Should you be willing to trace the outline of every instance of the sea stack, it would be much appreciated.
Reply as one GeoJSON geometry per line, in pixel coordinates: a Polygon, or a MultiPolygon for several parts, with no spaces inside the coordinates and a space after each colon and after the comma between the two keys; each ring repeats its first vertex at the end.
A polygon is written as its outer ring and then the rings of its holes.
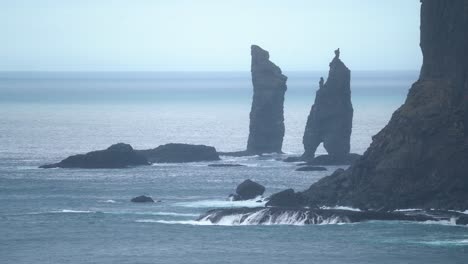
{"type": "Polygon", "coordinates": [[[350,139],[352,128],[353,109],[351,101],[350,78],[350,71],[340,59],[340,51],[338,48],[335,52],[335,56],[330,63],[329,75],[325,84],[323,77],[320,78],[319,89],[317,90],[314,104],[311,109],[307,122],[303,138],[303,142],[305,151],[302,157],[303,160],[310,161],[314,158],[317,147],[322,143],[329,155],[336,161],[343,160],[350,152],[350,139]]]}
{"type": "Polygon", "coordinates": [[[285,131],[283,110],[284,96],[287,89],[286,83],[287,77],[283,75],[281,69],[269,60],[269,53],[256,45],[251,45],[251,70],[253,89],[253,100],[250,115],[249,137],[247,147],[247,153],[251,154],[274,153],[281,153],[283,140],[285,131]]]}
{"type": "Polygon", "coordinates": [[[468,29],[468,0],[421,0],[421,28],[420,44],[423,56],[423,63],[418,81],[413,84],[404,103],[393,115],[386,127],[373,137],[373,142],[363,156],[348,169],[324,178],[314,184],[304,193],[310,203],[324,205],[345,205],[367,209],[386,210],[401,208],[429,208],[459,210],[468,210],[468,204],[468,29]]]}

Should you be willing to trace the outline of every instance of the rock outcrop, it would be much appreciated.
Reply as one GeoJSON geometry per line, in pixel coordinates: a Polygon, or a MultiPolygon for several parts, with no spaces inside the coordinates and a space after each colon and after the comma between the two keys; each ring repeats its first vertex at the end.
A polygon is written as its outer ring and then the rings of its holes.
{"type": "Polygon", "coordinates": [[[421,47],[423,55],[423,63],[418,81],[412,85],[405,102],[393,115],[386,127],[373,137],[373,142],[363,156],[345,171],[338,171],[312,185],[304,194],[312,204],[331,205],[345,205],[369,209],[416,208],[430,208],[464,210],[468,209],[468,51],[468,1],[460,0],[421,0],[421,47]]]}
{"type": "Polygon", "coordinates": [[[151,197],[143,195],[139,196],[138,196],[131,199],[131,202],[140,203],[154,203],[154,201],[151,197]]]}
{"type": "Polygon", "coordinates": [[[253,89],[253,98],[250,116],[250,120],[249,135],[246,154],[281,153],[283,140],[285,131],[283,110],[284,96],[287,89],[286,83],[287,77],[281,73],[281,69],[269,60],[269,53],[258,46],[252,44],[251,49],[251,57],[252,55],[251,69],[253,89]]]}
{"type": "Polygon", "coordinates": [[[104,150],[93,151],[85,154],[74,155],[67,158],[58,163],[51,164],[40,166],[40,168],[85,168],[89,169],[104,168],[123,168],[131,166],[145,165],[149,165],[148,160],[143,156],[133,149],[131,145],[122,143],[117,143],[104,150]]]}
{"type": "Polygon", "coordinates": [[[297,193],[292,189],[286,189],[286,190],[276,193],[272,195],[268,198],[268,203],[267,201],[266,206],[285,207],[300,207],[304,205],[305,203],[304,197],[301,193],[297,193]]]}
{"type": "Polygon", "coordinates": [[[138,153],[139,153],[148,159],[149,162],[154,163],[177,163],[192,162],[209,161],[213,161],[220,160],[219,156],[215,148],[210,146],[200,145],[196,145],[175,143],[172,143],[159,146],[157,148],[145,150],[139,150],[138,153]]]}
{"type": "Polygon", "coordinates": [[[315,102],[311,109],[307,122],[303,138],[303,142],[305,151],[302,157],[303,160],[311,161],[314,158],[317,147],[322,143],[328,154],[336,160],[344,160],[350,152],[350,138],[352,130],[353,109],[351,101],[350,78],[350,71],[340,59],[340,52],[338,48],[335,52],[335,56],[329,65],[330,67],[328,79],[325,83],[323,78],[320,79],[319,88],[316,93],[315,102]]]}
{"type": "Polygon", "coordinates": [[[232,194],[229,196],[233,201],[248,200],[253,199],[264,194],[265,188],[264,186],[249,179],[248,179],[243,182],[237,186],[236,190],[236,194],[232,194]]]}

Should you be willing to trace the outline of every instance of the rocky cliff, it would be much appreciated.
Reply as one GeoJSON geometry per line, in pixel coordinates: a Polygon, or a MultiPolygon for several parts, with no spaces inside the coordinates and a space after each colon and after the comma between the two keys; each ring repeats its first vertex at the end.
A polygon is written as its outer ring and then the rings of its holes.
{"type": "Polygon", "coordinates": [[[247,147],[247,152],[251,154],[273,153],[274,152],[281,153],[282,145],[285,129],[283,111],[284,96],[287,89],[286,83],[287,77],[281,73],[281,69],[269,60],[269,53],[258,46],[252,44],[251,49],[251,55],[252,57],[251,68],[253,91],[254,89],[252,106],[250,114],[250,120],[249,135],[247,147]]]}
{"type": "Polygon", "coordinates": [[[329,75],[325,84],[323,78],[320,79],[318,92],[317,90],[315,100],[309,115],[303,138],[303,142],[305,151],[302,158],[305,160],[310,160],[315,157],[315,151],[322,142],[329,155],[341,160],[350,153],[350,139],[352,127],[353,109],[351,101],[350,78],[350,71],[340,59],[340,52],[337,48],[334,59],[330,63],[329,75]]]}
{"type": "Polygon", "coordinates": [[[314,184],[303,194],[313,203],[328,205],[346,205],[363,208],[378,209],[411,208],[430,208],[468,210],[468,31],[468,0],[421,0],[421,48],[424,58],[419,80],[412,85],[405,102],[393,115],[386,127],[373,137],[373,142],[363,156],[346,171],[338,171],[314,184]]]}

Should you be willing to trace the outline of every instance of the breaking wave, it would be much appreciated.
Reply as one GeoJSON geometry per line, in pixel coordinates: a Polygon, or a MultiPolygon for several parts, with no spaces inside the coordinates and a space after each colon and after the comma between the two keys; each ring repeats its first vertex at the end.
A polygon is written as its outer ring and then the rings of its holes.
{"type": "Polygon", "coordinates": [[[331,224],[340,224],[351,223],[346,217],[333,216],[329,217],[323,217],[319,215],[308,212],[294,211],[285,211],[279,214],[273,214],[267,209],[262,209],[262,210],[241,214],[232,214],[220,216],[216,212],[209,214],[198,220],[174,221],[176,220],[158,220],[148,219],[136,220],[139,222],[169,224],[200,225],[199,226],[213,225],[216,226],[234,226],[257,225],[295,225],[300,226],[308,224],[316,224],[320,225],[331,224]]]}
{"type": "Polygon", "coordinates": [[[218,216],[219,211],[212,214],[209,214],[199,220],[201,222],[210,222],[216,225],[294,225],[317,224],[342,224],[351,222],[345,217],[336,216],[326,217],[306,211],[298,211],[290,210],[279,213],[273,213],[268,209],[264,209],[242,214],[237,214],[218,216]]]}

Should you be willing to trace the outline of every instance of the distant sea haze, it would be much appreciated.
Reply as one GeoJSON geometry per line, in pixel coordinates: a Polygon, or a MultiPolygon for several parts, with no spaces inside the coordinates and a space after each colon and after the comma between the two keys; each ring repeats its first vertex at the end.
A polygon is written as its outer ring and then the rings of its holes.
{"type": "MultiPolygon", "coordinates": [[[[250,72],[1,72],[0,77],[0,98],[2,117],[17,117],[9,121],[17,123],[4,132],[13,136],[23,125],[27,127],[37,121],[37,126],[28,129],[44,128],[17,140],[23,140],[31,136],[37,137],[41,133],[54,133],[46,127],[63,126],[65,131],[57,132],[57,136],[70,141],[84,141],[92,145],[73,146],[73,150],[91,151],[99,147],[104,148],[118,141],[130,143],[136,147],[151,147],[169,142],[182,142],[214,145],[218,150],[229,151],[245,149],[248,133],[249,112],[252,100],[252,88],[250,72]],[[87,138],[77,139],[77,132],[91,128],[95,129],[95,136],[86,131],[87,138]],[[226,135],[230,135],[230,140],[225,140],[226,135]],[[69,131],[70,138],[66,138],[69,131]]],[[[402,104],[410,86],[417,78],[417,71],[407,72],[352,72],[351,83],[352,99],[355,112],[351,147],[353,152],[362,153],[370,143],[371,137],[385,125],[393,111],[402,104]]],[[[314,99],[320,76],[327,76],[328,72],[286,72],[288,89],[285,96],[285,117],[286,131],[283,148],[285,152],[302,153],[302,136],[309,111],[314,99]]],[[[60,151],[71,147],[63,145],[66,141],[51,144],[50,139],[45,135],[34,140],[44,143],[44,149],[60,151]]],[[[11,151],[21,151],[15,147],[11,151]]]]}

